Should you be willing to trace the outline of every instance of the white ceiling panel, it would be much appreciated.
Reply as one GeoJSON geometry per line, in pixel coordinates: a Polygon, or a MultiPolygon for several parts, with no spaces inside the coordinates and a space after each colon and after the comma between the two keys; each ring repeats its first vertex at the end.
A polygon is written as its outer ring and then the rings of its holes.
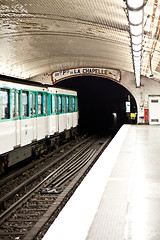
{"type": "MultiPolygon", "coordinates": [[[[89,66],[95,67],[113,68],[133,72],[133,68],[130,37],[126,2],[122,0],[62,0],[0,0],[0,74],[27,79],[44,73],[58,71],[63,69],[89,66]]],[[[160,3],[156,0],[149,0],[144,2],[144,22],[142,58],[141,74],[148,77],[152,68],[154,76],[158,82],[160,79],[160,62],[159,58],[160,52],[159,31],[160,33],[160,3]]]]}

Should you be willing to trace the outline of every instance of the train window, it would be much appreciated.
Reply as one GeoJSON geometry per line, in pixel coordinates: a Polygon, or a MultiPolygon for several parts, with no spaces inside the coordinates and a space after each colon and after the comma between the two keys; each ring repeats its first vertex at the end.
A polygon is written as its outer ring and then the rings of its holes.
{"type": "Polygon", "coordinates": [[[12,106],[11,104],[12,108],[12,116],[13,118],[16,117],[16,97],[15,92],[16,91],[12,90],[12,106]]]}
{"type": "Polygon", "coordinates": [[[52,113],[55,113],[55,108],[56,110],[55,105],[55,97],[56,96],[52,95],[52,99],[51,104],[52,102],[52,106],[51,110],[52,108],[52,113]]]}
{"type": "Polygon", "coordinates": [[[75,97],[72,98],[73,104],[73,111],[75,111],[75,97]]]}
{"type": "Polygon", "coordinates": [[[59,95],[59,113],[62,113],[62,95],[59,95]]]}
{"type": "Polygon", "coordinates": [[[20,106],[19,101],[19,92],[16,92],[16,116],[19,117],[19,110],[20,106]]]}
{"type": "Polygon", "coordinates": [[[30,93],[30,113],[32,116],[36,115],[36,94],[34,93],[30,93]]]}
{"type": "Polygon", "coordinates": [[[30,97],[30,114],[33,115],[33,94],[31,92],[30,97]]]}
{"type": "Polygon", "coordinates": [[[0,92],[0,99],[1,107],[0,111],[1,109],[0,115],[1,113],[1,119],[9,119],[10,115],[9,117],[9,90],[7,89],[1,89],[0,92]]]}
{"type": "Polygon", "coordinates": [[[19,117],[19,92],[15,90],[12,90],[12,97],[11,101],[12,111],[12,116],[13,118],[18,117],[19,117]]]}
{"type": "Polygon", "coordinates": [[[55,96],[55,109],[56,107],[55,112],[58,113],[58,96],[55,96]]]}
{"type": "Polygon", "coordinates": [[[57,112],[57,108],[56,105],[57,107],[56,101],[57,99],[55,95],[52,95],[52,103],[51,101],[52,105],[52,113],[56,113],[57,112]]]}
{"type": "Polygon", "coordinates": [[[36,94],[34,92],[33,97],[33,114],[36,115],[36,94]]]}
{"type": "Polygon", "coordinates": [[[28,115],[28,92],[24,91],[22,93],[22,117],[27,117],[28,115]]]}
{"type": "Polygon", "coordinates": [[[63,97],[63,112],[66,112],[66,97],[63,97]]]}
{"type": "Polygon", "coordinates": [[[67,96],[66,99],[67,108],[67,112],[69,112],[69,96],[67,96]]]}
{"type": "Polygon", "coordinates": [[[72,102],[72,97],[70,97],[70,109],[71,113],[73,109],[72,102]]]}
{"type": "Polygon", "coordinates": [[[78,107],[78,101],[76,96],[75,98],[75,111],[77,111],[78,107]]]}
{"type": "Polygon", "coordinates": [[[51,93],[50,97],[50,101],[51,109],[51,114],[53,114],[53,104],[54,106],[53,101],[53,97],[54,97],[51,93]]]}
{"type": "Polygon", "coordinates": [[[42,93],[38,93],[38,115],[42,115],[42,93]]]}
{"type": "Polygon", "coordinates": [[[47,96],[48,95],[44,94],[44,114],[47,114],[47,96]]]}

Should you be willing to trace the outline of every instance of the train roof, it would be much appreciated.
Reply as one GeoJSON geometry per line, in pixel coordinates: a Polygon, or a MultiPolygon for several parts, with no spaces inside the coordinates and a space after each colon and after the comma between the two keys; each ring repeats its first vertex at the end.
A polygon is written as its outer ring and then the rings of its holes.
{"type": "Polygon", "coordinates": [[[21,79],[16,78],[8,77],[1,75],[0,76],[0,87],[5,87],[21,89],[32,90],[32,89],[36,91],[46,91],[48,89],[49,92],[52,93],[66,94],[77,95],[77,92],[74,90],[69,89],[65,88],[58,88],[52,85],[44,84],[37,82],[29,81],[21,79]]]}

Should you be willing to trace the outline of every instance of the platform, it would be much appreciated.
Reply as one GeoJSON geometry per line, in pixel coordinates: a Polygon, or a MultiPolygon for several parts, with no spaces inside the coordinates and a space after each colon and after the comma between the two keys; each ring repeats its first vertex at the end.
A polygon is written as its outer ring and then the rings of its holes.
{"type": "Polygon", "coordinates": [[[124,125],[117,134],[98,160],[59,215],[42,240],[118,240],[160,240],[160,126],[140,125],[124,125]]]}

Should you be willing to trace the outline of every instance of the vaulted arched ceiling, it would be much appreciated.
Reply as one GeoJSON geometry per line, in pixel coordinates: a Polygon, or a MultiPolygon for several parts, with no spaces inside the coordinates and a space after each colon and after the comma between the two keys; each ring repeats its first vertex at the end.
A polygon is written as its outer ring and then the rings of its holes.
{"type": "MultiPolygon", "coordinates": [[[[124,0],[31,0],[0,0],[0,74],[27,79],[44,73],[48,73],[64,69],[80,67],[100,67],[117,69],[125,71],[133,72],[132,54],[126,3],[124,0]]],[[[149,76],[151,66],[155,78],[160,82],[160,64],[159,60],[160,48],[159,31],[160,33],[160,3],[156,0],[144,1],[144,19],[143,24],[144,28],[143,35],[143,40],[141,74],[144,76],[149,76]]]]}

